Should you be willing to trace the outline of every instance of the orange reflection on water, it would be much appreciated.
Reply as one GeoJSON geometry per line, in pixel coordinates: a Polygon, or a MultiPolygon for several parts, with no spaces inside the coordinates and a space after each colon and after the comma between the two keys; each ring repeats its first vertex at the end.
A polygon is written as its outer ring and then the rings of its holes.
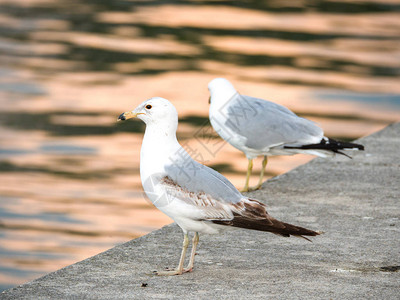
{"type": "Polygon", "coordinates": [[[183,44],[170,39],[165,36],[161,39],[142,38],[136,37],[133,41],[132,37],[127,38],[111,35],[90,34],[86,33],[64,32],[40,31],[32,33],[31,38],[38,41],[67,42],[77,46],[81,46],[90,48],[106,50],[110,50],[127,53],[133,52],[157,54],[173,54],[194,55],[199,54],[199,50],[192,46],[183,44]]]}
{"type": "Polygon", "coordinates": [[[290,57],[297,56],[317,56],[319,60],[326,58],[330,60],[335,59],[369,65],[382,65],[393,66],[393,64],[400,66],[400,61],[394,61],[392,56],[388,56],[382,57],[382,52],[389,49],[394,55],[398,55],[400,50],[400,46],[398,42],[394,40],[386,41],[377,45],[376,41],[358,41],[357,43],[343,39],[333,39],[329,41],[298,42],[271,38],[226,36],[225,37],[205,36],[203,38],[206,44],[210,46],[229,53],[238,53],[254,55],[286,56],[290,57]]]}
{"type": "Polygon", "coordinates": [[[142,22],[148,24],[161,26],[182,27],[234,29],[254,29],[298,31],[323,34],[336,33],[359,34],[361,30],[364,34],[375,33],[386,36],[397,35],[396,27],[400,24],[396,13],[352,14],[330,13],[324,13],[322,17],[319,12],[297,13],[275,13],[252,9],[248,9],[226,6],[218,6],[168,5],[159,6],[155,11],[154,7],[146,6],[138,7],[132,12],[101,12],[96,19],[100,22],[116,24],[126,24],[142,22]],[[214,20],[210,23],[208,20],[214,20]]]}

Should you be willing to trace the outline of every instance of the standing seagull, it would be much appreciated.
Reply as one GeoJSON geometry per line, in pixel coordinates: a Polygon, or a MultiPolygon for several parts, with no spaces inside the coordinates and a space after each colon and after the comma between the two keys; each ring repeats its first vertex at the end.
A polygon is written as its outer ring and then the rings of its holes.
{"type": "Polygon", "coordinates": [[[248,160],[248,166],[245,184],[242,192],[249,192],[249,180],[253,165],[253,159],[261,155],[264,155],[259,181],[255,189],[261,188],[268,156],[277,155],[291,155],[301,153],[316,155],[322,157],[332,156],[338,154],[349,156],[339,150],[364,150],[364,146],[359,144],[338,141],[325,137],[322,129],[313,122],[304,118],[299,117],[287,108],[278,104],[261,99],[239,94],[230,82],[223,78],[216,78],[209,83],[208,88],[210,92],[210,109],[209,113],[210,121],[215,131],[226,141],[245,154],[248,160]]]}
{"type": "Polygon", "coordinates": [[[145,193],[156,207],[174,220],[182,229],[184,233],[183,247],[178,267],[173,270],[155,272],[159,275],[179,275],[193,270],[195,253],[199,238],[199,233],[206,233],[215,234],[220,230],[231,226],[269,232],[286,237],[291,235],[303,237],[308,240],[305,236],[315,236],[320,233],[279,221],[269,215],[264,204],[256,200],[250,199],[242,195],[226,178],[216,171],[193,160],[190,156],[179,144],[176,137],[178,118],[176,109],[168,100],[156,97],[148,100],[139,105],[136,109],[121,114],[117,120],[124,120],[137,117],[146,123],[146,127],[140,155],[140,176],[145,193]],[[194,232],[191,255],[187,269],[183,266],[189,242],[188,232],[194,232]]]}

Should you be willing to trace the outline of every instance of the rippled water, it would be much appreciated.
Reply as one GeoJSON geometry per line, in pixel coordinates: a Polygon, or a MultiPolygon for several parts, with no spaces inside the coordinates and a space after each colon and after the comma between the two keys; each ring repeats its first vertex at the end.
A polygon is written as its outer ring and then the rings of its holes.
{"type": "MultiPolygon", "coordinates": [[[[4,289],[27,281],[139,236],[170,222],[168,218],[156,210],[143,196],[139,176],[139,153],[144,125],[138,122],[115,123],[116,116],[154,95],[170,99],[176,106],[180,115],[179,139],[194,157],[224,173],[237,187],[242,186],[247,162],[241,153],[220,141],[208,125],[208,99],[207,82],[216,77],[225,77],[232,81],[241,93],[270,99],[287,106],[299,114],[317,121],[329,136],[349,140],[371,133],[400,118],[400,2],[392,0],[351,1],[347,0],[325,1],[138,1],[0,0],[0,287],[4,289]]],[[[308,161],[312,157],[299,155],[292,157],[272,157],[267,170],[270,178],[308,161]]],[[[253,181],[257,180],[258,161],[253,181]]]]}

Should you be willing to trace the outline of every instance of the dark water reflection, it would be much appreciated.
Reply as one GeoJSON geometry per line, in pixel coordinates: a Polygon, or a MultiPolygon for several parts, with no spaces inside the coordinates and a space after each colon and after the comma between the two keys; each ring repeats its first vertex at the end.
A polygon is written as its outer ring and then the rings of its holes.
{"type": "MultiPolygon", "coordinates": [[[[207,83],[215,77],[225,77],[233,81],[241,92],[274,100],[321,124],[329,136],[349,140],[371,133],[400,118],[400,30],[400,1],[350,1],[123,1],[5,0],[0,3],[0,289],[11,287],[92,255],[169,223],[169,219],[153,208],[143,196],[139,176],[139,152],[144,125],[139,122],[115,123],[116,116],[151,96],[163,96],[174,102],[180,114],[179,139],[196,158],[222,172],[238,186],[242,185],[246,162],[242,155],[227,145],[223,145],[208,125],[207,83]]],[[[300,155],[293,157],[273,157],[270,161],[268,176],[276,176],[312,158],[300,155]]]]}

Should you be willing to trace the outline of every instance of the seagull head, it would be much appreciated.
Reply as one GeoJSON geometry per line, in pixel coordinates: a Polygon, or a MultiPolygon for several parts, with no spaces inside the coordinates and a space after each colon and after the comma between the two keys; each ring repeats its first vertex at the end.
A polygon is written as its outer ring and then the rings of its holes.
{"type": "Polygon", "coordinates": [[[224,103],[230,100],[232,96],[236,94],[237,92],[233,85],[226,79],[224,78],[216,78],[209,82],[208,87],[210,94],[210,104],[214,103],[215,102],[222,102],[224,103]]]}
{"type": "Polygon", "coordinates": [[[178,115],[176,110],[172,103],[166,99],[159,97],[154,97],[143,102],[137,107],[134,110],[125,112],[120,115],[117,120],[118,121],[122,120],[122,121],[133,118],[137,118],[143,121],[146,125],[157,124],[162,124],[169,125],[178,123],[178,115]]]}

